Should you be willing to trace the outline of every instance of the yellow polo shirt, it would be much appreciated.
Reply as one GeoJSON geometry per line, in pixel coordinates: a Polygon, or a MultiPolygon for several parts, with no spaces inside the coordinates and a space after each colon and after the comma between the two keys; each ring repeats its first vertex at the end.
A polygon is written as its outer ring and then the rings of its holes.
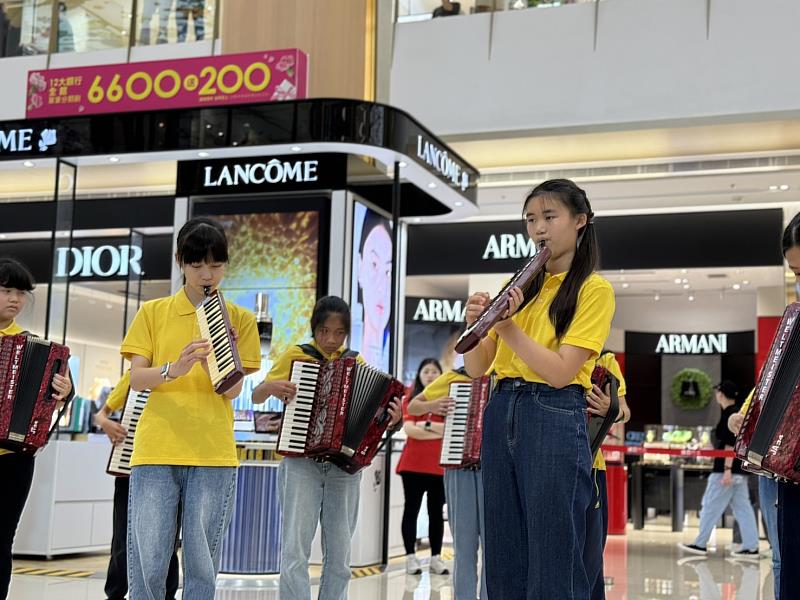
{"type": "MultiPolygon", "coordinates": [[[[24,330],[17,324],[15,320],[11,320],[13,321],[6,327],[0,330],[0,337],[12,335],[16,335],[22,333],[24,330]]],[[[0,449],[0,455],[9,454],[13,452],[5,449],[0,449]]]]}
{"type": "Polygon", "coordinates": [[[755,390],[755,388],[754,388],[747,397],[745,401],[740,410],[740,413],[745,416],[752,402],[755,390]]]}
{"type": "Polygon", "coordinates": [[[130,389],[130,370],[127,370],[110,393],[106,400],[105,404],[108,408],[110,412],[116,412],[123,409],[130,389]]]}
{"type": "Polygon", "coordinates": [[[450,393],[450,385],[454,383],[465,382],[471,382],[472,380],[469,376],[459,373],[453,370],[449,370],[438,377],[421,392],[426,401],[432,401],[444,398],[449,397],[450,393]]]}
{"type": "MultiPolygon", "coordinates": [[[[596,364],[602,366],[618,379],[619,383],[618,392],[618,396],[626,396],[626,383],[619,364],[614,354],[608,351],[597,359],[596,364]]],[[[593,467],[599,470],[606,470],[606,465],[602,451],[598,451],[593,467]]]]}
{"type": "MultiPolygon", "coordinates": [[[[570,345],[590,350],[591,354],[570,384],[579,384],[586,389],[591,389],[591,376],[596,358],[602,350],[608,337],[615,308],[615,299],[612,286],[598,274],[593,273],[584,282],[579,292],[574,317],[568,329],[561,340],[556,338],[555,329],[549,318],[549,309],[567,273],[552,275],[548,273],[537,297],[511,318],[529,337],[556,353],[562,345],[570,345]]],[[[511,378],[520,378],[530,382],[547,383],[542,377],[529,368],[497,334],[494,329],[489,334],[497,343],[497,351],[489,372],[494,371],[498,379],[511,378]]]]}
{"type": "MultiPolygon", "coordinates": [[[[266,376],[265,381],[290,381],[292,364],[295,361],[315,361],[315,359],[309,356],[297,345],[292,345],[275,360],[272,367],[266,376]]],[[[334,360],[340,358],[347,349],[343,346],[333,353],[329,355],[322,351],[316,342],[312,340],[309,344],[319,351],[326,361],[334,360]]],[[[366,364],[360,354],[355,358],[359,364],[366,364]]]]}
{"type": "MultiPolygon", "coordinates": [[[[153,389],[137,426],[131,465],[163,465],[236,467],[238,462],[233,432],[233,412],[230,400],[214,392],[208,374],[198,362],[186,375],[169,382],[164,382],[153,389]]],[[[153,367],[176,361],[184,347],[193,340],[196,324],[195,308],[182,288],[177,294],[145,303],[139,310],[121,346],[121,354],[129,360],[134,355],[145,357],[153,367]]],[[[231,324],[237,331],[239,338],[237,344],[243,368],[249,373],[256,372],[260,367],[260,344],[255,318],[252,313],[234,304],[226,302],[231,324]]]]}

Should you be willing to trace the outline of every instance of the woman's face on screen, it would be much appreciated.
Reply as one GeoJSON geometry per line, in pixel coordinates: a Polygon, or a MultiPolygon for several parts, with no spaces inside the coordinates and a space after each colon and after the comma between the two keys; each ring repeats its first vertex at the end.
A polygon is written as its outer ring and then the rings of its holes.
{"type": "Polygon", "coordinates": [[[366,322],[372,327],[380,330],[385,328],[388,323],[391,302],[392,244],[391,238],[386,228],[382,226],[377,226],[372,229],[366,238],[360,262],[358,280],[361,289],[366,322]]]}

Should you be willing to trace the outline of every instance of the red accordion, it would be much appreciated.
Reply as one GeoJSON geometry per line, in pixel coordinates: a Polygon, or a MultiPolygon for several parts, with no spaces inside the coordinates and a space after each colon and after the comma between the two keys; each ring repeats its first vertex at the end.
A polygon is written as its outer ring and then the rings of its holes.
{"type": "Polygon", "coordinates": [[[592,456],[596,454],[600,448],[605,438],[618,417],[620,412],[618,394],[619,380],[609,371],[600,365],[596,365],[591,376],[591,383],[600,387],[605,393],[608,386],[610,397],[610,404],[605,416],[594,415],[590,415],[588,426],[588,434],[592,456]]]}
{"type": "Polygon", "coordinates": [[[484,412],[492,394],[494,381],[492,377],[484,376],[468,382],[457,382],[450,385],[449,393],[454,402],[454,406],[445,419],[440,464],[443,468],[463,468],[478,467],[480,463],[483,421],[484,412]]]}
{"type": "Polygon", "coordinates": [[[43,339],[25,335],[0,337],[0,447],[25,454],[33,454],[46,444],[57,421],[54,415],[58,408],[57,402],[52,397],[53,393],[52,382],[56,374],[66,375],[70,348],[43,339]]]}
{"type": "Polygon", "coordinates": [[[750,471],[800,483],[800,432],[797,427],[800,417],[800,319],[800,303],[794,303],[786,309],[757,383],[752,400],[736,440],[735,449],[737,457],[744,461],[744,468],[750,471]]]}
{"type": "Polygon", "coordinates": [[[291,381],[298,386],[297,398],[286,407],[279,435],[277,453],[287,456],[317,457],[330,461],[349,473],[355,473],[370,464],[379,449],[381,440],[390,422],[388,406],[392,398],[403,396],[403,384],[391,376],[369,366],[359,363],[353,358],[341,358],[322,364],[303,361],[293,361],[291,381]]]}

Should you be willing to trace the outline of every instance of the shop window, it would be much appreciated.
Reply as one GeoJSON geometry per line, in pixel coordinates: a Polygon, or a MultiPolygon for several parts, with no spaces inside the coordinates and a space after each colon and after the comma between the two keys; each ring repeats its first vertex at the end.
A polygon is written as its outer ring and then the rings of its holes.
{"type": "Polygon", "coordinates": [[[10,0],[0,2],[0,58],[46,53],[49,47],[50,29],[53,7],[52,0],[10,0]]]}
{"type": "Polygon", "coordinates": [[[139,0],[136,18],[137,45],[144,46],[158,44],[213,40],[216,6],[216,0],[139,0]]]}
{"type": "Polygon", "coordinates": [[[129,29],[132,12],[132,0],[59,0],[57,4],[57,34],[54,41],[55,51],[60,53],[83,52],[120,48],[128,46],[130,36],[129,29]]]}

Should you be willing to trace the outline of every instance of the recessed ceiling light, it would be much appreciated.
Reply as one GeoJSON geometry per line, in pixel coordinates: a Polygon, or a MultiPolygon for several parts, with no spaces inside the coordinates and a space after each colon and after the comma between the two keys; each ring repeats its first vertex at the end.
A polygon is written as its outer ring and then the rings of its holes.
{"type": "Polygon", "coordinates": [[[689,302],[694,302],[695,300],[695,296],[690,294],[688,298],[689,302]]]}
{"type": "Polygon", "coordinates": [[[197,153],[199,157],[204,158],[208,157],[210,155],[208,152],[204,151],[201,151],[197,153]]]}
{"type": "Polygon", "coordinates": [[[399,164],[399,167],[403,168],[407,167],[407,163],[405,161],[401,161],[397,164],[399,164]]]}
{"type": "Polygon", "coordinates": [[[454,205],[457,207],[459,207],[463,206],[464,203],[461,201],[455,201],[454,205]]]}
{"type": "Polygon", "coordinates": [[[776,185],[770,185],[769,188],[770,191],[774,191],[778,190],[778,186],[776,185]]]}
{"type": "Polygon", "coordinates": [[[299,152],[303,149],[299,146],[296,146],[296,145],[289,148],[294,152],[299,152]]]}
{"type": "Polygon", "coordinates": [[[742,284],[746,286],[750,284],[749,280],[743,280],[742,284]]]}
{"type": "Polygon", "coordinates": [[[788,190],[790,186],[786,184],[782,184],[784,185],[780,185],[780,190],[784,191],[788,190]]]}
{"type": "Polygon", "coordinates": [[[218,137],[222,137],[224,136],[224,132],[220,131],[219,133],[218,131],[218,137]]]}
{"type": "Polygon", "coordinates": [[[628,283],[623,283],[622,286],[623,289],[626,289],[630,287],[630,284],[628,283]]]}
{"type": "Polygon", "coordinates": [[[687,289],[686,290],[690,289],[690,285],[687,283],[683,285],[683,289],[687,289]]]}
{"type": "Polygon", "coordinates": [[[654,301],[658,302],[659,300],[660,302],[660,296],[659,294],[655,294],[654,297],[654,301]]]}
{"type": "Polygon", "coordinates": [[[681,273],[683,274],[687,274],[688,270],[687,272],[687,269],[681,269],[681,273]]]}
{"type": "Polygon", "coordinates": [[[416,223],[420,223],[422,220],[423,219],[419,217],[415,217],[417,218],[414,218],[414,222],[416,223]]]}
{"type": "Polygon", "coordinates": [[[686,284],[689,283],[689,280],[685,278],[683,280],[682,278],[682,283],[686,284]]]}
{"type": "Polygon", "coordinates": [[[741,289],[741,285],[737,283],[732,286],[734,290],[739,290],[741,289]]]}
{"type": "Polygon", "coordinates": [[[115,156],[109,157],[109,162],[116,163],[120,161],[120,158],[115,156]]]}
{"type": "Polygon", "coordinates": [[[680,278],[676,278],[674,281],[675,284],[680,284],[682,283],[682,279],[680,278]]]}
{"type": "Polygon", "coordinates": [[[431,189],[435,189],[437,186],[437,184],[433,182],[431,182],[428,184],[428,188],[431,189]]]}
{"type": "Polygon", "coordinates": [[[35,163],[31,161],[27,160],[23,162],[23,166],[27,168],[30,168],[35,166],[35,163]]]}
{"type": "Polygon", "coordinates": [[[109,310],[113,308],[113,305],[110,303],[106,303],[105,305],[106,309],[110,309],[109,310]]]}

